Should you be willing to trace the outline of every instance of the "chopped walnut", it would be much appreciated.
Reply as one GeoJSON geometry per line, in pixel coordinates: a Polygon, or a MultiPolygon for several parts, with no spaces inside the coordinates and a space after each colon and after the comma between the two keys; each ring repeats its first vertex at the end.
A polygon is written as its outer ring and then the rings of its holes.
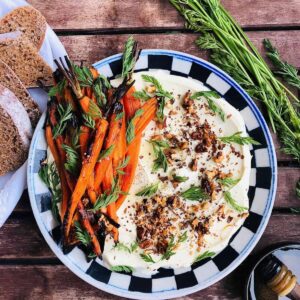
{"type": "Polygon", "coordinates": [[[192,159],[192,160],[189,166],[192,171],[197,171],[197,159],[192,159]]]}

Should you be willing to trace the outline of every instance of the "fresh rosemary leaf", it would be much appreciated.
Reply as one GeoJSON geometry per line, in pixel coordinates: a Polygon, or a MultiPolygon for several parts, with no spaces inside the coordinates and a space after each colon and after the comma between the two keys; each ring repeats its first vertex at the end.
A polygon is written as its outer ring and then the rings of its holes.
{"type": "Polygon", "coordinates": [[[140,109],[136,111],[135,114],[128,123],[128,124],[126,132],[126,139],[128,144],[134,139],[135,135],[135,130],[134,121],[135,119],[143,114],[143,110],[141,109],[140,109]]]}
{"type": "Polygon", "coordinates": [[[165,98],[163,97],[158,101],[158,105],[156,113],[157,120],[161,123],[163,123],[165,118],[164,112],[165,104],[165,98]]]}
{"type": "Polygon", "coordinates": [[[149,254],[141,253],[140,256],[145,262],[151,263],[155,263],[155,262],[151,255],[149,254]]]}
{"type": "Polygon", "coordinates": [[[198,262],[207,258],[209,258],[215,255],[217,253],[209,251],[205,251],[205,252],[196,257],[195,261],[194,262],[194,263],[198,262]]]}
{"type": "Polygon", "coordinates": [[[219,138],[222,142],[227,143],[235,143],[241,145],[253,144],[254,145],[260,145],[260,143],[256,141],[252,138],[248,136],[246,137],[241,136],[242,132],[236,132],[236,133],[230,136],[220,137],[219,138]]]}
{"type": "Polygon", "coordinates": [[[81,87],[88,87],[92,86],[93,82],[93,76],[89,68],[84,66],[82,67],[72,63],[73,69],[74,69],[75,75],[79,82],[81,87]]]}
{"type": "Polygon", "coordinates": [[[186,182],[189,178],[190,177],[184,176],[179,176],[175,174],[173,174],[173,177],[172,175],[174,181],[177,182],[186,182]]]}
{"type": "Polygon", "coordinates": [[[62,147],[63,149],[66,153],[66,161],[64,165],[65,169],[70,173],[74,175],[77,175],[79,171],[80,164],[79,155],[76,150],[69,146],[65,144],[63,144],[62,147]]]}
{"type": "Polygon", "coordinates": [[[280,56],[276,48],[271,44],[270,40],[266,39],[265,38],[263,42],[267,52],[267,56],[269,57],[276,69],[275,74],[283,78],[287,83],[300,89],[300,78],[298,75],[298,70],[292,65],[284,61],[282,61],[280,56]]]}
{"type": "Polygon", "coordinates": [[[71,144],[74,149],[78,149],[80,147],[79,142],[80,128],[76,129],[75,129],[72,134],[71,139],[71,144]]]}
{"type": "Polygon", "coordinates": [[[117,272],[121,272],[130,273],[134,271],[134,268],[131,267],[126,265],[116,265],[118,266],[113,266],[109,269],[112,271],[117,272]]]}
{"type": "Polygon", "coordinates": [[[108,78],[101,74],[99,74],[98,79],[99,77],[102,81],[105,87],[108,89],[112,88],[110,81],[109,82],[108,78]]]}
{"type": "Polygon", "coordinates": [[[122,112],[118,113],[116,116],[115,120],[117,121],[123,118],[124,114],[123,110],[122,112]]]}
{"type": "Polygon", "coordinates": [[[106,149],[101,151],[99,157],[98,156],[98,161],[99,161],[106,158],[112,154],[114,147],[114,145],[111,145],[110,147],[106,149]]]}
{"type": "Polygon", "coordinates": [[[130,36],[126,42],[125,44],[122,61],[122,75],[120,75],[124,78],[128,76],[132,71],[134,67],[135,63],[134,50],[135,42],[132,36],[130,36]]]}
{"type": "Polygon", "coordinates": [[[215,114],[219,115],[223,122],[224,120],[225,122],[225,114],[223,110],[218,106],[212,98],[212,97],[217,99],[221,97],[219,95],[217,92],[213,91],[202,91],[198,92],[195,92],[191,97],[192,100],[198,99],[201,97],[205,97],[207,101],[209,107],[215,114]]]}
{"type": "Polygon", "coordinates": [[[238,212],[242,212],[248,210],[248,209],[249,208],[245,207],[238,205],[238,204],[235,199],[234,199],[229,191],[225,191],[227,192],[224,192],[224,198],[227,203],[235,210],[238,212]]]}
{"type": "Polygon", "coordinates": [[[84,246],[88,246],[91,242],[91,238],[87,231],[83,229],[78,221],[76,221],[74,222],[75,228],[75,233],[77,238],[84,246]]]}
{"type": "Polygon", "coordinates": [[[155,183],[157,184],[154,184],[147,186],[137,193],[136,192],[136,196],[138,196],[149,197],[153,195],[157,192],[159,187],[159,183],[155,183]]]}
{"type": "Polygon", "coordinates": [[[89,109],[87,113],[90,117],[95,118],[101,118],[102,114],[101,111],[97,105],[98,104],[96,104],[92,101],[90,101],[89,104],[89,109]]]}
{"type": "Polygon", "coordinates": [[[130,160],[130,156],[126,156],[126,158],[118,165],[116,169],[117,173],[122,174],[122,175],[126,173],[123,170],[128,164],[130,160]]]}
{"type": "Polygon", "coordinates": [[[88,258],[93,259],[97,257],[97,255],[92,251],[88,254],[88,258]]]}
{"type": "Polygon", "coordinates": [[[62,193],[60,185],[60,179],[54,162],[47,164],[43,164],[38,172],[39,176],[49,189],[51,193],[52,197],[51,198],[51,207],[54,218],[59,222],[60,222],[60,218],[57,204],[61,201],[62,197],[62,193]]]}
{"type": "Polygon", "coordinates": [[[108,80],[104,77],[100,77],[100,75],[94,82],[92,87],[95,95],[96,96],[97,104],[100,106],[98,107],[104,108],[107,103],[107,99],[106,95],[104,91],[104,85],[107,90],[107,88],[103,82],[104,82],[103,78],[105,78],[108,83],[108,80]]]}
{"type": "Polygon", "coordinates": [[[168,163],[167,158],[163,150],[169,148],[169,145],[167,141],[161,140],[152,140],[150,141],[149,141],[152,145],[154,153],[156,157],[156,158],[154,161],[153,167],[152,170],[155,171],[162,169],[166,172],[168,167],[168,163]]]}
{"type": "Polygon", "coordinates": [[[138,244],[137,242],[133,242],[130,246],[128,246],[125,244],[121,242],[118,242],[118,243],[114,245],[114,248],[120,251],[124,251],[129,253],[133,253],[138,248],[138,244]]]}
{"type": "Polygon", "coordinates": [[[91,116],[87,114],[83,113],[82,116],[84,120],[84,125],[92,129],[96,128],[95,127],[95,122],[91,116]]]}
{"type": "Polygon", "coordinates": [[[187,232],[186,230],[182,235],[180,235],[178,239],[178,243],[180,243],[184,242],[188,239],[187,232]]]}
{"type": "Polygon", "coordinates": [[[63,134],[67,126],[67,122],[73,117],[72,105],[68,103],[66,106],[61,105],[63,104],[58,104],[57,108],[58,114],[59,115],[57,125],[54,126],[53,131],[53,138],[55,138],[58,136],[63,134]]]}
{"type": "Polygon", "coordinates": [[[211,91],[203,91],[195,92],[190,98],[193,100],[195,100],[201,97],[209,98],[213,97],[217,99],[221,98],[219,94],[215,91],[209,90],[211,91]]]}
{"type": "Polygon", "coordinates": [[[205,193],[201,187],[191,186],[189,189],[181,193],[181,196],[186,199],[188,200],[195,201],[199,201],[204,200],[209,198],[209,196],[205,193]]]}
{"type": "Polygon", "coordinates": [[[157,91],[163,91],[163,88],[159,81],[154,77],[146,74],[143,74],[142,77],[142,79],[146,82],[150,83],[156,87],[157,91]]]}
{"type": "Polygon", "coordinates": [[[137,91],[133,93],[134,98],[145,101],[149,100],[152,97],[144,90],[140,90],[142,91],[137,91]]]}
{"type": "Polygon", "coordinates": [[[236,179],[234,179],[231,177],[226,177],[228,178],[220,179],[217,181],[222,185],[226,187],[231,188],[235,185],[240,181],[240,178],[236,179]]]}
{"type": "Polygon", "coordinates": [[[130,249],[131,253],[135,252],[138,248],[138,243],[137,242],[133,242],[130,246],[130,249]]]}
{"type": "Polygon", "coordinates": [[[175,255],[176,253],[173,251],[175,247],[177,244],[175,242],[175,237],[173,236],[171,236],[170,240],[167,247],[166,251],[162,256],[161,260],[169,260],[171,256],[175,255]]]}
{"type": "Polygon", "coordinates": [[[58,95],[56,94],[62,95],[64,89],[66,85],[66,80],[64,79],[62,80],[56,85],[50,88],[49,93],[48,91],[48,96],[51,97],[58,95]]]}

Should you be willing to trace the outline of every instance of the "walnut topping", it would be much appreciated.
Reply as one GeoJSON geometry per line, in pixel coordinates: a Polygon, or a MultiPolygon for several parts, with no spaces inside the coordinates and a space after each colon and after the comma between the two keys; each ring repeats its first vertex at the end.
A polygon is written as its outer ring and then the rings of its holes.
{"type": "Polygon", "coordinates": [[[189,90],[185,95],[183,99],[183,105],[182,103],[183,108],[184,108],[190,113],[189,111],[192,107],[194,102],[191,98],[190,100],[191,94],[191,93],[189,90]]]}
{"type": "Polygon", "coordinates": [[[148,93],[150,93],[150,94],[155,92],[156,91],[156,87],[153,85],[149,85],[151,86],[146,86],[146,88],[145,88],[148,93]]]}
{"type": "Polygon", "coordinates": [[[197,171],[197,159],[192,159],[192,160],[189,166],[192,171],[197,171]]]}

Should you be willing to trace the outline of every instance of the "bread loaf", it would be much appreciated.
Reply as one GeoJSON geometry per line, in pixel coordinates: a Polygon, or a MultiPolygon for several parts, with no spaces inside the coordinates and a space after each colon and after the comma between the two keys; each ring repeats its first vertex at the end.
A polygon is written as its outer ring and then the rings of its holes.
{"type": "Polygon", "coordinates": [[[47,85],[52,85],[52,71],[50,67],[42,58],[38,53],[35,48],[25,36],[21,32],[17,31],[6,34],[0,34],[0,56],[1,60],[5,62],[14,72],[19,78],[26,87],[30,87],[37,86],[37,80],[40,79],[47,85]]]}
{"type": "Polygon", "coordinates": [[[32,129],[29,118],[22,104],[10,90],[0,85],[0,142],[1,146],[0,157],[0,176],[19,167],[26,161],[32,133],[32,129]]]}
{"type": "Polygon", "coordinates": [[[23,105],[25,109],[29,116],[32,126],[35,127],[38,121],[40,116],[40,112],[38,107],[20,80],[12,70],[9,66],[0,59],[0,84],[12,91],[19,100],[23,105]]]}
{"type": "Polygon", "coordinates": [[[16,31],[21,31],[34,46],[39,50],[42,44],[45,37],[47,23],[43,15],[37,10],[31,6],[23,6],[16,9],[5,15],[0,21],[0,33],[4,33],[16,31]]]}

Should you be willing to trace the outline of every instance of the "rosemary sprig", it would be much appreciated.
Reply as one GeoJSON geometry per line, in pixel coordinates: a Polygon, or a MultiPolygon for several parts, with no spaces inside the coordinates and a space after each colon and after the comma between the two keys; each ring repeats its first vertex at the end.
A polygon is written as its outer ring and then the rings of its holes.
{"type": "Polygon", "coordinates": [[[60,220],[58,208],[58,203],[61,202],[62,197],[62,193],[60,185],[60,179],[54,162],[46,164],[43,164],[41,167],[38,173],[41,179],[46,185],[49,189],[51,193],[52,196],[51,201],[51,208],[55,219],[59,222],[60,220]]]}
{"type": "Polygon", "coordinates": [[[230,188],[231,188],[235,185],[240,181],[240,178],[236,179],[235,179],[231,177],[225,177],[227,178],[219,179],[218,178],[218,182],[225,187],[230,188]]]}
{"type": "Polygon", "coordinates": [[[79,66],[75,64],[71,63],[73,67],[74,72],[77,79],[80,84],[81,87],[89,87],[93,85],[93,76],[89,68],[84,66],[82,67],[79,66]]]}
{"type": "Polygon", "coordinates": [[[130,266],[124,265],[116,265],[118,266],[113,266],[109,269],[112,271],[117,272],[121,272],[130,273],[134,271],[134,268],[130,266]]]}
{"type": "Polygon", "coordinates": [[[84,114],[83,112],[82,117],[84,121],[84,125],[92,129],[96,128],[95,127],[95,120],[89,115],[85,113],[84,114]]]}
{"type": "Polygon", "coordinates": [[[240,206],[232,196],[230,192],[229,191],[225,191],[224,194],[224,198],[227,203],[235,210],[238,212],[242,212],[248,210],[248,208],[246,207],[240,206]]]}
{"type": "Polygon", "coordinates": [[[98,160],[99,161],[106,158],[111,155],[114,149],[114,145],[111,145],[110,147],[106,149],[101,151],[99,155],[98,160]]]}
{"type": "Polygon", "coordinates": [[[161,140],[153,140],[149,141],[152,145],[154,153],[156,157],[156,158],[154,161],[153,167],[152,169],[154,172],[160,169],[163,169],[165,173],[166,172],[168,167],[168,163],[167,158],[164,152],[164,150],[170,147],[167,141],[161,140]]]}
{"type": "Polygon", "coordinates": [[[62,95],[62,94],[67,82],[66,81],[64,78],[63,80],[62,80],[56,85],[50,88],[49,93],[48,91],[48,96],[51,97],[58,95],[56,94],[62,95]]]}
{"type": "Polygon", "coordinates": [[[143,110],[142,109],[138,109],[135,113],[135,114],[128,123],[127,129],[126,132],[126,139],[128,144],[134,139],[135,135],[135,130],[134,121],[135,119],[143,114],[143,110]]]}
{"type": "Polygon", "coordinates": [[[124,175],[126,173],[123,170],[128,164],[130,160],[130,156],[126,156],[126,158],[121,162],[120,163],[117,167],[116,170],[118,174],[124,175]]]}
{"type": "Polygon", "coordinates": [[[176,254],[175,250],[179,244],[184,242],[188,239],[187,232],[186,230],[185,232],[178,237],[177,241],[175,241],[175,236],[172,235],[169,242],[165,253],[162,255],[161,260],[169,260],[171,256],[175,255],[176,254]]]}
{"type": "Polygon", "coordinates": [[[270,40],[268,39],[264,39],[263,43],[267,51],[267,56],[269,57],[276,69],[275,74],[283,78],[284,81],[291,85],[296,87],[300,90],[300,78],[298,75],[298,70],[292,65],[287,62],[281,60],[281,58],[276,48],[272,45],[270,40]]]}
{"type": "Polygon", "coordinates": [[[64,165],[65,169],[70,173],[74,175],[77,175],[79,171],[80,165],[79,155],[76,150],[72,148],[72,147],[65,144],[63,144],[62,147],[63,149],[66,153],[66,161],[64,165]]]}
{"type": "Polygon", "coordinates": [[[299,111],[293,107],[291,101],[297,105],[299,104],[299,99],[275,77],[257,50],[241,28],[225,9],[221,4],[219,0],[169,0],[187,21],[187,27],[202,34],[196,42],[199,47],[206,50],[210,50],[210,60],[228,73],[253,97],[260,100],[265,104],[270,122],[274,131],[278,134],[279,138],[283,145],[283,151],[293,156],[300,161],[300,124],[299,111]]]}
{"type": "Polygon", "coordinates": [[[159,183],[154,184],[150,185],[147,186],[137,193],[136,192],[136,196],[138,196],[149,197],[153,195],[157,192],[159,187],[159,183]]]}
{"type": "Polygon", "coordinates": [[[190,177],[184,176],[179,176],[175,174],[172,175],[174,181],[177,182],[181,183],[182,182],[186,182],[189,178],[190,177]]]}
{"type": "Polygon", "coordinates": [[[53,131],[53,138],[55,138],[60,135],[62,135],[67,126],[68,121],[73,117],[72,107],[69,103],[65,106],[61,104],[58,104],[57,108],[58,114],[58,121],[56,125],[54,126],[53,131]]]}
{"type": "Polygon", "coordinates": [[[141,253],[140,256],[145,262],[150,263],[156,263],[153,258],[150,254],[141,253]]]}
{"type": "Polygon", "coordinates": [[[158,106],[156,114],[156,116],[159,122],[163,122],[165,117],[164,114],[164,110],[165,104],[167,99],[171,99],[173,98],[172,94],[167,91],[164,90],[160,82],[154,77],[149,75],[143,74],[142,77],[144,81],[152,84],[156,89],[156,90],[154,93],[155,96],[158,97],[158,106]]]}
{"type": "Polygon", "coordinates": [[[132,73],[136,60],[135,53],[136,49],[136,43],[131,35],[127,40],[124,47],[122,62],[122,72],[121,76],[124,78],[128,76],[131,72],[132,73]]]}
{"type": "Polygon", "coordinates": [[[116,116],[115,120],[117,121],[123,118],[124,114],[123,110],[122,112],[118,113],[116,116]]]}
{"type": "Polygon", "coordinates": [[[152,97],[144,90],[140,90],[142,91],[137,91],[133,93],[134,98],[139,99],[145,101],[149,100],[152,97]]]}
{"type": "Polygon", "coordinates": [[[205,200],[209,198],[209,195],[205,193],[201,187],[191,186],[190,188],[183,192],[181,194],[182,197],[188,200],[195,201],[200,201],[205,200]]]}
{"type": "Polygon", "coordinates": [[[205,251],[205,252],[196,257],[195,261],[194,262],[194,263],[198,262],[207,258],[209,258],[215,255],[217,253],[209,251],[205,251]]]}
{"type": "Polygon", "coordinates": [[[220,137],[219,136],[219,140],[220,140],[225,143],[235,143],[241,145],[246,145],[251,144],[256,145],[260,145],[260,143],[256,141],[252,138],[248,136],[244,137],[240,134],[242,134],[242,132],[237,132],[230,136],[220,137]]]}
{"type": "Polygon", "coordinates": [[[74,222],[75,228],[75,233],[77,238],[84,246],[88,246],[91,242],[91,238],[87,231],[83,229],[78,221],[76,221],[74,222]]]}

